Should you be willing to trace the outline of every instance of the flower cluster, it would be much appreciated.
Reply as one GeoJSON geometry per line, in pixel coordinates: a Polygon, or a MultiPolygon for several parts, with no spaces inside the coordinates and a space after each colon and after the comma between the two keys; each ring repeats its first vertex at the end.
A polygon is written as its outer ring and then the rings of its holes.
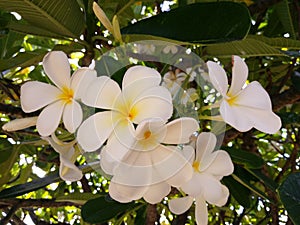
{"type": "MultiPolygon", "coordinates": [[[[22,129],[35,124],[38,132],[60,155],[60,175],[62,179],[72,181],[80,180],[83,174],[75,164],[76,159],[82,152],[92,152],[100,149],[100,164],[103,171],[111,177],[109,188],[109,193],[112,198],[122,203],[137,200],[142,198],[147,202],[154,204],[159,202],[170,193],[172,186],[180,191],[184,197],[171,199],[169,203],[170,210],[176,214],[180,214],[189,209],[194,201],[196,202],[195,212],[197,224],[208,224],[206,202],[222,207],[228,199],[229,191],[221,182],[222,177],[233,173],[234,166],[227,151],[216,149],[217,138],[213,133],[200,131],[199,121],[189,117],[172,118],[173,112],[172,96],[181,85],[184,80],[194,79],[182,74],[167,74],[162,85],[162,76],[154,69],[148,67],[136,65],[129,68],[124,75],[121,86],[108,76],[97,76],[96,70],[88,68],[79,68],[70,78],[70,67],[67,57],[63,52],[54,51],[49,53],[44,57],[43,64],[44,70],[54,85],[30,80],[21,86],[21,107],[26,112],[32,112],[42,109],[38,117],[13,121],[5,125],[3,129],[11,130],[22,129]],[[76,139],[70,142],[64,142],[58,139],[55,132],[62,121],[67,132],[75,133],[76,139]],[[96,108],[97,112],[84,120],[82,106],[96,108]]],[[[210,107],[219,107],[220,116],[228,124],[242,132],[255,128],[267,133],[275,133],[280,129],[281,123],[280,118],[272,112],[270,98],[266,92],[259,83],[255,81],[245,86],[248,74],[248,68],[244,61],[238,56],[233,56],[232,82],[228,91],[228,83],[225,71],[219,64],[209,61],[207,65],[209,70],[209,78],[215,88],[222,96],[221,100],[210,107]]]]}

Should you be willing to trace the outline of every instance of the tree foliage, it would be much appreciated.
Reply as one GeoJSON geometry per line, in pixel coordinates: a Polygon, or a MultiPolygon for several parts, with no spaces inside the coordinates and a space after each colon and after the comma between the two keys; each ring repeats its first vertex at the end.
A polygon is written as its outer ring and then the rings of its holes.
{"type": "MultiPolygon", "coordinates": [[[[230,189],[230,198],[224,207],[209,206],[209,224],[299,224],[300,202],[299,192],[300,184],[299,178],[300,122],[300,68],[299,64],[300,36],[300,7],[298,1],[268,1],[264,0],[250,1],[213,1],[183,0],[173,1],[99,0],[98,2],[110,21],[118,21],[121,33],[121,39],[117,37],[116,31],[108,32],[106,27],[98,20],[93,11],[93,0],[67,0],[61,1],[39,0],[1,0],[0,5],[0,109],[1,125],[18,118],[24,118],[38,115],[38,113],[23,113],[20,104],[20,86],[29,79],[50,83],[44,72],[41,63],[45,54],[53,50],[60,50],[66,52],[71,60],[72,71],[81,66],[88,66],[96,59],[95,68],[99,74],[109,75],[120,84],[124,71],[119,59],[109,57],[109,51],[125,43],[146,40],[165,41],[183,46],[204,60],[219,60],[230,75],[231,71],[231,55],[238,55],[244,58],[249,68],[249,81],[258,80],[271,97],[273,110],[282,119],[282,128],[274,135],[266,134],[254,129],[243,133],[228,126],[221,147],[229,153],[234,163],[235,169],[231,176],[226,177],[221,181],[230,189]],[[168,4],[168,12],[163,12],[168,4]]],[[[193,209],[181,215],[173,215],[168,208],[168,198],[154,206],[141,200],[124,204],[115,201],[107,194],[109,181],[98,169],[99,165],[96,156],[93,160],[84,155],[77,157],[76,164],[84,173],[83,179],[76,182],[64,182],[59,175],[60,156],[48,143],[41,139],[35,127],[31,127],[18,131],[0,130],[0,224],[29,224],[29,219],[35,224],[123,224],[195,224],[193,209]]],[[[170,66],[160,62],[152,62],[146,58],[143,63],[156,68],[163,75],[170,66]]],[[[61,140],[70,141],[75,137],[60,126],[57,132],[61,140]]],[[[168,197],[179,196],[179,192],[173,189],[168,197]]],[[[199,92],[200,97],[196,101],[201,107],[203,98],[199,92]]],[[[117,26],[115,22],[111,22],[115,30],[117,26]]]]}

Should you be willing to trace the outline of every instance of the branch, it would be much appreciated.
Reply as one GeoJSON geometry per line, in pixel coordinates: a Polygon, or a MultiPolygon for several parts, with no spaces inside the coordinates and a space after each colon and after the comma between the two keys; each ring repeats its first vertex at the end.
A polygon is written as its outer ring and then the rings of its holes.
{"type": "Polygon", "coordinates": [[[144,224],[149,225],[155,225],[155,222],[159,222],[158,221],[159,216],[157,211],[156,206],[155,204],[148,204],[146,211],[146,223],[144,224]]]}
{"type": "Polygon", "coordinates": [[[55,199],[0,199],[0,206],[9,206],[7,207],[17,206],[17,208],[44,207],[48,208],[55,207],[74,206],[78,207],[82,205],[74,202],[66,201],[62,201],[56,202],[55,199]]]}

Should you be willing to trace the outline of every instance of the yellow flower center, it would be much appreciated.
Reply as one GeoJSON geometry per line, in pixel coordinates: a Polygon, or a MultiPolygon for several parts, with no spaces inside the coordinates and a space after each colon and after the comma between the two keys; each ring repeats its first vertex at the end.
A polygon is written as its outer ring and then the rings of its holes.
{"type": "Polygon", "coordinates": [[[131,121],[135,118],[137,114],[137,110],[134,108],[132,108],[129,113],[128,116],[129,120],[131,121]]]}
{"type": "Polygon", "coordinates": [[[67,87],[63,87],[62,89],[62,93],[59,95],[59,99],[63,100],[66,104],[68,104],[72,102],[74,95],[74,91],[71,89],[67,87]]]}
{"type": "Polygon", "coordinates": [[[144,139],[148,139],[151,135],[152,134],[151,131],[147,130],[144,134],[144,139]]]}
{"type": "Polygon", "coordinates": [[[232,106],[236,104],[237,98],[239,96],[235,96],[231,97],[230,95],[227,97],[230,97],[226,100],[230,106],[232,106]]]}
{"type": "Polygon", "coordinates": [[[200,172],[200,168],[198,167],[200,167],[200,163],[196,161],[194,161],[192,165],[192,166],[194,170],[194,171],[199,172],[200,172]]]}

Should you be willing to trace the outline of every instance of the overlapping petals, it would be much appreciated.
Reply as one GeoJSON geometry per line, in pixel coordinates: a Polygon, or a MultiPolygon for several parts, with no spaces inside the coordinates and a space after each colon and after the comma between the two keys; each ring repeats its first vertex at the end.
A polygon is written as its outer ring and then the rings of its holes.
{"type": "Polygon", "coordinates": [[[248,75],[248,68],[245,62],[239,56],[233,56],[232,81],[228,91],[228,82],[226,73],[222,67],[216,63],[211,61],[207,62],[207,67],[208,65],[210,79],[216,89],[223,97],[220,106],[220,113],[224,121],[241,132],[249,131],[253,127],[263,132],[272,134],[277,132],[281,126],[281,121],[279,117],[272,112],[272,107],[269,95],[257,81],[252,82],[244,88],[248,75]]]}
{"type": "Polygon", "coordinates": [[[53,51],[46,55],[43,60],[43,65],[45,72],[51,80],[56,86],[36,81],[31,81],[22,85],[21,90],[21,105],[24,112],[30,113],[45,107],[39,116],[37,122],[37,129],[41,136],[48,136],[56,130],[60,122],[62,116],[65,127],[69,132],[74,133],[82,121],[82,110],[80,106],[76,101],[81,98],[81,95],[89,82],[96,77],[96,71],[86,68],[82,68],[74,72],[71,78],[70,75],[70,67],[67,56],[63,52],[57,51],[53,51]]]}
{"type": "Polygon", "coordinates": [[[90,106],[108,110],[109,111],[100,112],[90,117],[80,126],[77,137],[79,143],[85,151],[94,151],[101,147],[106,140],[110,143],[111,139],[118,140],[127,146],[133,138],[134,128],[133,124],[138,124],[142,121],[149,118],[158,118],[163,121],[167,121],[171,117],[173,110],[172,100],[169,92],[166,88],[159,86],[161,79],[160,74],[154,69],[142,66],[133,66],[127,70],[124,76],[121,90],[117,83],[111,79],[103,76],[98,78],[90,85],[82,99],[85,104],[90,106]]]}
{"type": "Polygon", "coordinates": [[[170,210],[176,214],[180,214],[186,211],[191,206],[193,198],[196,202],[196,220],[198,225],[206,225],[208,213],[207,214],[206,202],[219,206],[221,206],[225,204],[229,195],[229,192],[226,186],[222,185],[220,181],[223,177],[232,174],[234,168],[228,153],[222,150],[214,150],[216,143],[216,136],[213,134],[204,132],[198,136],[196,144],[196,155],[194,155],[194,160],[191,162],[194,170],[192,178],[179,187],[189,196],[177,199],[172,199],[169,204],[170,210]]]}
{"type": "Polygon", "coordinates": [[[123,145],[123,143],[117,140],[111,145],[108,144],[101,152],[101,166],[104,171],[112,176],[109,193],[116,201],[127,202],[138,199],[142,197],[147,201],[153,204],[158,202],[169,193],[171,186],[178,187],[191,178],[193,171],[192,166],[185,157],[192,158],[194,150],[191,146],[183,146],[184,156],[180,150],[175,145],[188,143],[192,134],[200,128],[197,121],[192,118],[180,118],[166,124],[162,120],[154,119],[146,120],[139,124],[135,131],[133,140],[129,147],[123,145]]]}
{"type": "Polygon", "coordinates": [[[60,165],[59,172],[60,176],[63,180],[73,182],[73,181],[77,181],[81,179],[83,175],[81,170],[77,167],[76,167],[74,163],[76,159],[80,154],[80,152],[76,151],[74,147],[74,144],[76,144],[76,140],[68,143],[60,141],[53,133],[51,137],[43,137],[43,139],[47,141],[53,148],[55,151],[59,153],[60,159],[60,165]]]}

